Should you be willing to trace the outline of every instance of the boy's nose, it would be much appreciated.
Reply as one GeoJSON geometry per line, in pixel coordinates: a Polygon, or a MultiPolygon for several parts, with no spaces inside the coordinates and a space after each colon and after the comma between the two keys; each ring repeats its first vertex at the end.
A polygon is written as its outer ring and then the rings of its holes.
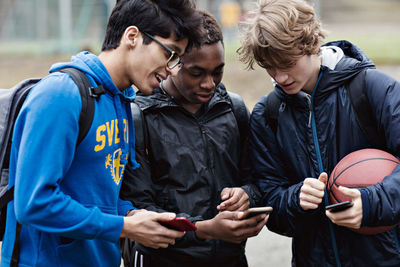
{"type": "Polygon", "coordinates": [[[282,84],[286,83],[285,82],[288,78],[288,74],[280,71],[276,71],[276,73],[274,79],[277,83],[282,84]]]}

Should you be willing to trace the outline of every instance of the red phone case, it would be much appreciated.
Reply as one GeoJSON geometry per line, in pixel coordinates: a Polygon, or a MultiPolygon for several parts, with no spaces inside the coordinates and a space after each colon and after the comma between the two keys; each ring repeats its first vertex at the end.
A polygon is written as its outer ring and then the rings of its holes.
{"type": "Polygon", "coordinates": [[[184,217],[177,217],[173,219],[173,220],[160,223],[162,224],[169,228],[181,231],[193,231],[197,230],[196,226],[184,217]]]}

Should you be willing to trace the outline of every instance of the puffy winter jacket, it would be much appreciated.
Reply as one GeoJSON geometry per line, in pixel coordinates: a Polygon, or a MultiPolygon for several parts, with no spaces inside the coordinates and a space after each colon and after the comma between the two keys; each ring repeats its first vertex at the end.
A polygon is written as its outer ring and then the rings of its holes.
{"type": "MultiPolygon", "coordinates": [[[[384,132],[387,146],[386,150],[398,157],[400,156],[400,84],[389,76],[375,69],[373,64],[360,49],[346,41],[331,42],[327,45],[340,47],[345,54],[332,69],[322,64],[320,71],[321,78],[312,95],[308,95],[303,92],[293,95],[287,95],[277,85],[275,89],[282,102],[279,111],[276,135],[271,129],[266,119],[264,98],[256,105],[251,116],[250,129],[250,144],[254,173],[263,196],[263,202],[274,207],[274,211],[271,215],[267,224],[270,230],[293,238],[292,249],[293,255],[292,262],[293,266],[335,266],[337,258],[334,252],[335,246],[342,266],[400,266],[400,256],[398,232],[394,230],[375,235],[360,235],[346,228],[332,224],[325,215],[324,203],[316,210],[303,210],[300,205],[299,197],[300,189],[306,177],[318,177],[322,170],[330,174],[338,161],[351,152],[361,149],[371,147],[357,123],[346,89],[349,80],[364,69],[369,68],[366,72],[366,93],[377,121],[377,127],[384,132]],[[333,236],[336,241],[336,246],[333,242],[333,236]]],[[[387,176],[382,183],[362,189],[363,218],[362,226],[377,226],[398,224],[400,220],[400,166],[397,166],[392,175],[387,176]]]]}
{"type": "MultiPolygon", "coordinates": [[[[251,183],[249,157],[243,153],[240,157],[240,132],[231,106],[231,102],[224,86],[220,84],[211,100],[205,105],[203,114],[198,118],[187,111],[161,90],[157,89],[149,96],[138,96],[136,100],[143,112],[147,129],[147,156],[137,149],[136,159],[142,166],[131,173],[129,169],[125,175],[122,190],[123,198],[130,200],[139,208],[160,212],[168,211],[187,218],[192,222],[213,218],[218,212],[217,205],[221,203],[220,194],[223,188],[241,186],[254,200],[258,191],[256,185],[251,183]]],[[[227,260],[244,256],[244,244],[235,244],[217,240],[211,240],[201,241],[196,238],[194,232],[187,232],[183,238],[176,240],[176,244],[166,249],[153,250],[136,244],[139,251],[146,254],[150,253],[178,262],[191,259],[202,260],[209,262],[216,260],[227,260]]],[[[227,263],[221,266],[233,266],[227,263]]],[[[247,110],[247,121],[249,115],[247,110]]]]}

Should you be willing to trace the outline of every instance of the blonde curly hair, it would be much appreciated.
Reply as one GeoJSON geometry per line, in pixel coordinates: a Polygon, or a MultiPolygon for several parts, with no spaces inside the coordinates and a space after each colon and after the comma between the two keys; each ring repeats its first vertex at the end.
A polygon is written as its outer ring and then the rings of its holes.
{"type": "Polygon", "coordinates": [[[294,65],[297,59],[304,55],[319,54],[321,44],[327,33],[321,27],[321,23],[316,16],[313,7],[303,0],[259,0],[256,9],[251,12],[248,20],[241,23],[242,34],[241,41],[241,46],[238,50],[239,59],[246,64],[249,69],[253,69],[254,62],[264,68],[270,68],[287,69],[294,65]]]}

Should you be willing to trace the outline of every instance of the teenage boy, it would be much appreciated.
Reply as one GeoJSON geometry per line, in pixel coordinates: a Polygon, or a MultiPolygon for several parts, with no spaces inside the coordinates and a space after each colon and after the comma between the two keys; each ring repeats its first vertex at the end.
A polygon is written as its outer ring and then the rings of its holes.
{"type": "Polygon", "coordinates": [[[270,107],[265,97],[256,105],[252,113],[250,125],[251,150],[254,173],[263,194],[263,203],[274,208],[267,225],[270,230],[293,238],[292,266],[400,266],[400,249],[396,229],[376,235],[362,235],[349,230],[367,226],[397,225],[400,220],[400,167],[396,168],[392,175],[387,176],[382,183],[361,189],[340,188],[341,192],[351,198],[354,205],[349,209],[335,213],[324,210],[327,203],[326,193],[327,173],[331,172],[340,159],[351,152],[372,146],[358,125],[346,88],[351,79],[365,70],[365,91],[379,129],[383,130],[386,143],[385,150],[400,157],[400,83],[376,69],[370,59],[357,47],[346,41],[332,42],[321,47],[325,35],[312,7],[303,0],[260,0],[252,18],[248,21],[239,53],[240,57],[251,68],[255,62],[264,68],[276,83],[275,92],[280,104],[276,108],[278,114],[276,125],[268,119],[270,107]]]}
{"type": "MultiPolygon", "coordinates": [[[[243,219],[243,212],[238,212],[247,209],[250,205],[251,197],[258,192],[251,180],[249,164],[245,163],[246,155],[246,143],[240,143],[241,138],[247,140],[247,131],[240,132],[229,95],[221,83],[224,67],[224,45],[220,27],[213,16],[203,11],[203,27],[205,34],[200,47],[191,49],[182,59],[184,65],[177,76],[168,78],[149,96],[138,96],[137,101],[144,115],[143,124],[147,133],[147,150],[136,149],[137,160],[142,167],[132,172],[126,172],[122,189],[123,195],[138,207],[159,212],[172,211],[190,220],[198,229],[194,232],[187,232],[183,238],[177,239],[175,244],[165,249],[154,250],[143,244],[136,243],[132,256],[131,266],[230,266],[247,266],[245,254],[245,238],[257,235],[268,219],[265,214],[249,219],[243,219]]],[[[244,113],[246,127],[250,118],[242,100],[241,101],[244,113]]]]}
{"type": "Polygon", "coordinates": [[[9,202],[7,213],[7,227],[2,245],[1,266],[9,266],[12,257],[16,232],[16,221],[22,225],[19,240],[19,250],[15,251],[21,266],[119,266],[121,259],[119,244],[119,237],[127,237],[152,248],[167,247],[184,234],[164,227],[158,223],[175,217],[174,213],[160,213],[141,211],[129,217],[125,216],[133,208],[132,203],[118,199],[125,162],[130,161],[134,168],[138,167],[134,157],[133,143],[134,139],[129,102],[135,98],[132,84],[145,94],[149,94],[154,88],[159,87],[160,80],[176,75],[181,65],[180,58],[188,46],[198,42],[200,18],[191,1],[184,0],[166,1],[118,0],[112,12],[101,52],[98,57],[87,52],[78,53],[69,63],[60,63],[51,67],[51,73],[32,89],[21,110],[14,129],[10,168],[10,186],[15,185],[14,201],[9,202]],[[93,87],[102,86],[106,92],[95,101],[95,111],[91,127],[85,138],[77,145],[79,115],[81,111],[81,101],[77,86],[68,75],[57,71],[67,66],[79,69],[85,73],[93,87]]]}

